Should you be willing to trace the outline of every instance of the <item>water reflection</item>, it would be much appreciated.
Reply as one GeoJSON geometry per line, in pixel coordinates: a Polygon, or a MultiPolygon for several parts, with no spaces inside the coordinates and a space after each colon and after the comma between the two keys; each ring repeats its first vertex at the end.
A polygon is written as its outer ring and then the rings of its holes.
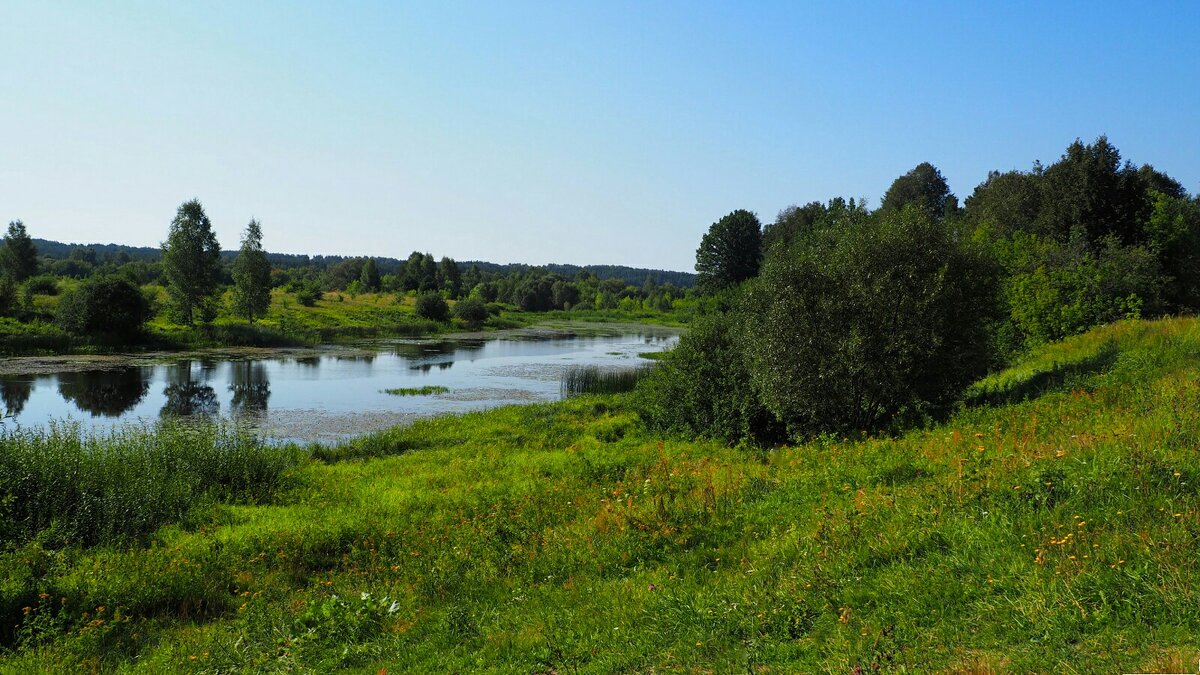
{"type": "Polygon", "coordinates": [[[0,398],[3,402],[3,409],[0,413],[4,416],[15,416],[21,413],[32,394],[33,384],[32,380],[12,377],[0,378],[0,398]]]}
{"type": "Polygon", "coordinates": [[[119,417],[141,402],[149,390],[152,369],[133,367],[118,370],[67,372],[58,375],[58,390],[63,399],[73,403],[81,411],[89,413],[93,417],[119,417]]]}
{"type": "Polygon", "coordinates": [[[219,413],[220,403],[212,386],[207,384],[208,377],[215,372],[215,367],[206,367],[208,363],[200,363],[200,382],[195,379],[191,361],[182,361],[166,368],[166,379],[168,383],[164,390],[166,401],[161,411],[161,416],[185,416],[212,417],[219,413]]]}
{"type": "Polygon", "coordinates": [[[267,410],[270,393],[270,386],[266,366],[260,361],[240,361],[230,363],[229,389],[232,393],[231,411],[238,416],[261,417],[267,410]]]}

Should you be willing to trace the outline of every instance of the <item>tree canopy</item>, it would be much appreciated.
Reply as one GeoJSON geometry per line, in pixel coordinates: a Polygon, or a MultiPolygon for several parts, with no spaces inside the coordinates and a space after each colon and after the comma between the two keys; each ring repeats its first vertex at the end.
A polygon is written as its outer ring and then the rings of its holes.
{"type": "Polygon", "coordinates": [[[193,199],[181,204],[171,225],[167,240],[162,245],[163,274],[166,279],[166,288],[176,315],[181,323],[192,325],[198,317],[205,321],[210,320],[215,309],[212,305],[220,273],[220,249],[209,219],[198,199],[193,199]]]}
{"type": "Polygon", "coordinates": [[[14,282],[19,283],[37,273],[38,264],[37,255],[37,250],[22,221],[18,220],[9,223],[0,253],[0,272],[14,282]]]}
{"type": "Polygon", "coordinates": [[[762,233],[760,221],[754,213],[746,210],[735,210],[711,225],[708,231],[703,237],[696,254],[697,284],[707,288],[716,289],[733,286],[758,274],[762,253],[762,233]]]}
{"type": "Polygon", "coordinates": [[[271,267],[263,250],[261,224],[256,220],[250,220],[242,239],[240,252],[233,264],[231,274],[234,281],[233,298],[235,313],[253,323],[257,319],[265,316],[270,305],[271,267]]]}
{"type": "Polygon", "coordinates": [[[884,195],[881,206],[882,210],[898,211],[906,206],[913,205],[932,219],[939,219],[948,214],[948,210],[952,210],[957,207],[957,202],[946,181],[938,169],[930,163],[923,162],[895,180],[884,195]]]}

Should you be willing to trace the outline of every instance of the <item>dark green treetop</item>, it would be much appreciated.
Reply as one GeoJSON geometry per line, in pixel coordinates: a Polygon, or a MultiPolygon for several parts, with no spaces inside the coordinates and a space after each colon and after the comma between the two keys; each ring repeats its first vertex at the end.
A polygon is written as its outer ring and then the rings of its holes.
{"type": "Polygon", "coordinates": [[[895,180],[884,195],[881,210],[899,210],[908,205],[914,204],[932,219],[940,219],[957,208],[957,200],[951,192],[946,181],[938,169],[930,163],[923,162],[895,180]]]}
{"type": "Polygon", "coordinates": [[[260,222],[251,219],[243,236],[240,251],[232,267],[232,275],[234,282],[233,296],[234,308],[237,314],[251,322],[265,315],[270,305],[270,296],[271,268],[262,245],[262,232],[260,222]]]}
{"type": "Polygon", "coordinates": [[[13,281],[18,283],[36,274],[37,270],[37,250],[22,221],[18,220],[9,223],[7,233],[4,238],[3,246],[0,250],[0,271],[13,281]]]}
{"type": "Polygon", "coordinates": [[[754,213],[746,210],[735,210],[710,226],[703,238],[696,254],[697,284],[712,289],[719,289],[735,285],[758,274],[762,253],[762,234],[760,221],[754,213]]]}
{"type": "Polygon", "coordinates": [[[201,320],[211,320],[214,308],[212,300],[217,287],[219,268],[219,246],[210,222],[199,200],[193,199],[182,204],[171,224],[168,237],[162,246],[162,261],[167,291],[177,318],[182,324],[193,325],[198,315],[201,320]]]}

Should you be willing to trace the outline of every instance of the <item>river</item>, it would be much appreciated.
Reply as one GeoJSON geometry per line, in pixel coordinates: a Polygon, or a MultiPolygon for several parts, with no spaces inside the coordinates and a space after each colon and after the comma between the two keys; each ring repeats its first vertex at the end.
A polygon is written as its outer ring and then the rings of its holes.
{"type": "Polygon", "coordinates": [[[30,361],[29,372],[21,372],[23,361],[10,361],[0,379],[5,428],[28,428],[69,421],[97,431],[122,424],[147,424],[162,418],[223,418],[248,424],[266,438],[304,442],[331,442],[428,416],[469,411],[515,403],[559,400],[562,374],[572,366],[596,365],[605,368],[627,368],[650,362],[638,354],[663,350],[676,341],[676,331],[651,327],[619,327],[578,332],[556,331],[485,338],[473,337],[433,340],[399,340],[320,350],[215,352],[170,356],[72,359],[30,361]],[[445,388],[436,394],[398,396],[385,389],[445,388]]]}

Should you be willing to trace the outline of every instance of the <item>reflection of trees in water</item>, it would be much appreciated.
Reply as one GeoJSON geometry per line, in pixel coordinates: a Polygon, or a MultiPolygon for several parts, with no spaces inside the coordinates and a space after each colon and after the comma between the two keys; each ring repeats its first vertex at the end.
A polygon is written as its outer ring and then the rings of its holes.
{"type": "Polygon", "coordinates": [[[252,361],[231,362],[229,389],[232,393],[231,406],[232,412],[236,415],[260,416],[266,412],[270,393],[270,387],[266,368],[263,363],[252,361]]]}
{"type": "MultiPolygon", "coordinates": [[[[161,411],[161,416],[198,416],[211,417],[219,413],[220,405],[214,389],[203,380],[196,382],[193,377],[191,361],[182,361],[167,367],[166,378],[168,384],[163,391],[167,399],[161,411]]],[[[201,375],[205,376],[213,371],[214,367],[206,367],[208,363],[201,363],[201,375]]]]}
{"type": "Polygon", "coordinates": [[[294,359],[296,363],[307,368],[317,368],[320,364],[320,357],[312,356],[314,357],[303,357],[294,359]]]}
{"type": "Polygon", "coordinates": [[[150,379],[149,369],[133,367],[116,370],[72,372],[58,374],[58,390],[63,399],[74,403],[79,410],[90,413],[94,417],[118,417],[130,410],[143,400],[149,389],[150,379]]]}
{"type": "Polygon", "coordinates": [[[15,416],[20,414],[32,393],[33,381],[14,377],[6,377],[0,380],[0,398],[3,402],[3,408],[0,412],[3,416],[15,416]]]}
{"type": "Polygon", "coordinates": [[[487,341],[467,340],[454,340],[450,341],[397,343],[393,345],[393,354],[411,360],[420,360],[440,356],[469,355],[468,353],[482,350],[487,341]]]}

